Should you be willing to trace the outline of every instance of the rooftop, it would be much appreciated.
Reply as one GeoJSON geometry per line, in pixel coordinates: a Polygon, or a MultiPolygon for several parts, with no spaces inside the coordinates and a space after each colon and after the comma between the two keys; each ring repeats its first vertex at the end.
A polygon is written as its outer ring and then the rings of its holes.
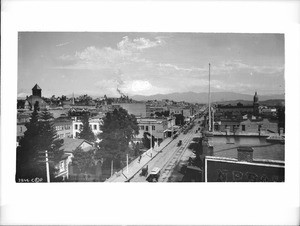
{"type": "Polygon", "coordinates": [[[61,139],[63,140],[63,144],[61,148],[64,152],[73,152],[77,148],[84,142],[85,142],[91,145],[91,146],[93,145],[89,142],[83,139],[63,138],[65,139],[61,139]]]}
{"type": "Polygon", "coordinates": [[[257,159],[261,159],[276,160],[284,161],[285,157],[285,147],[283,144],[269,143],[267,142],[265,137],[212,137],[212,141],[214,149],[214,156],[233,158],[237,158],[237,148],[241,146],[251,146],[253,149],[253,158],[257,159]]]}
{"type": "Polygon", "coordinates": [[[41,90],[41,89],[37,84],[31,89],[34,90],[41,90]]]}

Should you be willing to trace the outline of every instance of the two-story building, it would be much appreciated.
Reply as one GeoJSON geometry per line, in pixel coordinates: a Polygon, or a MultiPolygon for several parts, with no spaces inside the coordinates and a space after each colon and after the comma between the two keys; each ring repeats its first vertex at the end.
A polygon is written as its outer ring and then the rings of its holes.
{"type": "MultiPolygon", "coordinates": [[[[103,122],[101,118],[95,117],[89,119],[89,125],[91,129],[95,136],[102,132],[100,128],[103,122]]],[[[72,123],[73,127],[73,138],[79,137],[78,136],[79,134],[83,128],[83,124],[81,120],[80,120],[76,117],[74,117],[74,119],[72,123]]]]}
{"type": "Polygon", "coordinates": [[[243,134],[244,133],[254,133],[261,134],[278,133],[278,122],[274,121],[270,121],[270,120],[265,118],[263,119],[256,119],[254,116],[253,118],[249,118],[245,120],[241,119],[222,119],[219,121],[214,122],[214,130],[217,131],[239,133],[243,134]]]}
{"type": "Polygon", "coordinates": [[[128,114],[132,114],[136,116],[137,117],[149,117],[151,112],[150,111],[150,106],[148,104],[144,103],[113,103],[112,106],[116,108],[118,108],[120,107],[126,110],[127,110],[128,114]]]}
{"type": "Polygon", "coordinates": [[[157,139],[161,141],[161,140],[165,139],[166,133],[165,135],[165,130],[169,129],[168,128],[168,123],[166,119],[138,118],[137,120],[139,128],[139,134],[135,137],[134,141],[139,142],[141,142],[143,137],[144,133],[147,132],[153,136],[157,139]]]}
{"type": "Polygon", "coordinates": [[[68,179],[71,174],[72,176],[73,170],[72,166],[70,169],[70,164],[72,161],[73,156],[74,158],[73,151],[74,151],[79,148],[83,151],[88,151],[92,149],[93,145],[89,142],[83,139],[79,139],[63,138],[63,144],[60,149],[64,152],[63,156],[59,162],[56,166],[57,170],[56,177],[61,177],[64,179],[62,180],[68,179]]]}
{"type": "Polygon", "coordinates": [[[240,123],[240,126],[238,132],[242,132],[257,133],[277,133],[278,131],[278,123],[275,121],[271,121],[267,119],[260,119],[252,120],[248,119],[240,123]]]}
{"type": "Polygon", "coordinates": [[[219,131],[226,132],[224,131],[233,132],[237,132],[235,131],[239,130],[241,121],[243,121],[240,119],[221,119],[221,120],[214,122],[214,127],[215,131],[219,131]]]}
{"type": "Polygon", "coordinates": [[[73,124],[71,119],[65,118],[58,118],[53,120],[53,125],[55,129],[58,136],[58,138],[62,139],[63,138],[72,138],[73,136],[73,124]]]}
{"type": "Polygon", "coordinates": [[[170,117],[166,118],[162,117],[163,118],[138,118],[137,120],[139,128],[139,134],[135,137],[134,141],[139,143],[142,139],[145,132],[147,132],[153,136],[158,140],[161,141],[165,139],[167,137],[171,136],[170,133],[175,131],[175,130],[179,128],[175,127],[175,117],[170,117]]]}
{"type": "Polygon", "coordinates": [[[25,125],[27,123],[30,121],[30,112],[18,112],[17,115],[17,146],[18,144],[18,143],[23,136],[24,138],[24,133],[27,129],[25,125]]]}
{"type": "Polygon", "coordinates": [[[168,108],[170,112],[170,115],[178,114],[182,114],[183,116],[183,108],[182,107],[174,106],[169,106],[168,108]]]}

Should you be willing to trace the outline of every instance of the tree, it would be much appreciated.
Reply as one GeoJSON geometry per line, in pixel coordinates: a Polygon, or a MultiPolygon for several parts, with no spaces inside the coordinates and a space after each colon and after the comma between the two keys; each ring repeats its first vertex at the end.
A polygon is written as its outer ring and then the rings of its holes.
{"type": "Polygon", "coordinates": [[[161,112],[155,112],[154,115],[152,114],[153,116],[155,115],[159,117],[166,116],[164,117],[168,117],[170,114],[170,112],[168,111],[163,111],[161,112]]]}
{"type": "Polygon", "coordinates": [[[201,158],[200,157],[203,153],[203,151],[202,138],[198,138],[200,139],[195,139],[196,142],[194,142],[190,143],[188,148],[192,150],[195,154],[196,156],[194,160],[194,165],[201,168],[202,167],[203,167],[201,158]]]}
{"type": "Polygon", "coordinates": [[[84,95],[79,96],[79,102],[82,104],[89,105],[89,103],[92,99],[92,97],[91,97],[86,94],[84,95]]]}
{"type": "Polygon", "coordinates": [[[41,178],[46,181],[45,151],[47,150],[50,160],[52,160],[49,164],[50,176],[50,180],[54,181],[55,171],[55,164],[60,158],[63,152],[59,150],[61,143],[57,138],[56,131],[55,131],[51,122],[52,117],[50,113],[46,111],[42,111],[41,117],[39,117],[36,104],[34,110],[32,113],[30,122],[25,125],[27,129],[24,134],[24,137],[21,139],[19,148],[17,148],[17,162],[16,181],[19,181],[19,179],[24,179],[30,181],[36,177],[41,178]]]}
{"type": "Polygon", "coordinates": [[[80,139],[84,139],[90,142],[94,142],[95,140],[95,136],[90,127],[89,122],[89,116],[87,112],[86,114],[84,114],[82,119],[83,127],[79,135],[78,135],[80,139]]]}
{"type": "Polygon", "coordinates": [[[97,158],[104,158],[104,161],[111,163],[112,159],[115,163],[114,165],[120,164],[122,160],[124,160],[126,155],[130,151],[128,146],[130,142],[132,142],[133,137],[139,133],[139,129],[137,121],[134,115],[129,115],[127,111],[121,108],[115,110],[112,112],[108,112],[103,120],[103,124],[101,128],[102,132],[98,136],[101,141],[99,145],[99,149],[97,153],[97,158]]]}
{"type": "Polygon", "coordinates": [[[134,156],[139,156],[140,152],[140,144],[138,141],[135,145],[133,142],[133,148],[134,156]]]}
{"type": "Polygon", "coordinates": [[[17,149],[17,154],[16,181],[18,181],[18,179],[29,179],[34,178],[38,171],[34,166],[34,165],[30,163],[36,163],[37,161],[37,144],[39,132],[38,115],[37,109],[35,106],[34,110],[31,115],[31,119],[30,119],[29,123],[25,124],[27,130],[24,132],[24,136],[20,141],[20,145],[17,149]]]}
{"type": "Polygon", "coordinates": [[[175,114],[174,116],[176,117],[175,122],[176,125],[183,125],[184,123],[184,116],[181,114],[175,114]]]}
{"type": "Polygon", "coordinates": [[[285,107],[279,107],[277,110],[278,126],[279,128],[277,129],[284,128],[285,130],[285,107]]]}
{"type": "Polygon", "coordinates": [[[37,101],[35,101],[34,106],[34,111],[40,111],[39,102],[37,101]]]}
{"type": "MultiPolygon", "coordinates": [[[[142,140],[144,147],[147,147],[145,148],[150,149],[151,146],[150,143],[151,138],[150,140],[151,137],[151,134],[147,132],[144,132],[142,140]],[[149,136],[150,138],[148,138],[149,136]]],[[[154,147],[155,143],[155,138],[152,134],[152,147],[154,147]]]]}
{"type": "Polygon", "coordinates": [[[63,151],[59,149],[62,145],[63,142],[60,138],[59,140],[56,131],[53,125],[53,116],[49,111],[45,110],[41,112],[39,123],[40,123],[40,133],[39,140],[41,144],[40,148],[44,150],[47,150],[49,154],[53,156],[53,160],[50,166],[52,170],[54,174],[54,166],[61,158],[63,154],[63,151]]]}
{"type": "Polygon", "coordinates": [[[80,174],[86,174],[90,173],[93,168],[94,167],[95,167],[97,162],[95,159],[95,150],[93,149],[88,151],[84,151],[80,148],[78,148],[72,152],[74,156],[72,160],[72,165],[75,166],[79,173],[80,174]]]}

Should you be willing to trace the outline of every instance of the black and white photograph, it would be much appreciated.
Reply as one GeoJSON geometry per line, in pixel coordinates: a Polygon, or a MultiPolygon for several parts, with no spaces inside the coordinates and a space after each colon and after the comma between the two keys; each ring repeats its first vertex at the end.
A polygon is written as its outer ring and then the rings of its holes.
{"type": "Polygon", "coordinates": [[[16,172],[16,182],[284,182],[285,104],[284,55],[284,34],[194,33],[156,33],[82,32],[19,32],[18,37],[17,161],[16,172]]]}
{"type": "Polygon", "coordinates": [[[300,90],[300,2],[292,0],[275,0],[214,1],[202,0],[98,1],[64,0],[60,1],[2,0],[1,5],[1,100],[0,118],[1,134],[0,173],[0,225],[130,225],[134,226],[161,225],[299,225],[300,219],[300,152],[300,90]]]}

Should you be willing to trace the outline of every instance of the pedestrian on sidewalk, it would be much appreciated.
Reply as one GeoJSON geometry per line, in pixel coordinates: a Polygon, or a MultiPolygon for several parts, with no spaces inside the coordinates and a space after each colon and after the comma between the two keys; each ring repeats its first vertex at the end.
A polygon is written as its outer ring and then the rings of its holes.
{"type": "Polygon", "coordinates": [[[142,157],[142,155],[140,155],[138,161],[139,164],[142,157]]]}

